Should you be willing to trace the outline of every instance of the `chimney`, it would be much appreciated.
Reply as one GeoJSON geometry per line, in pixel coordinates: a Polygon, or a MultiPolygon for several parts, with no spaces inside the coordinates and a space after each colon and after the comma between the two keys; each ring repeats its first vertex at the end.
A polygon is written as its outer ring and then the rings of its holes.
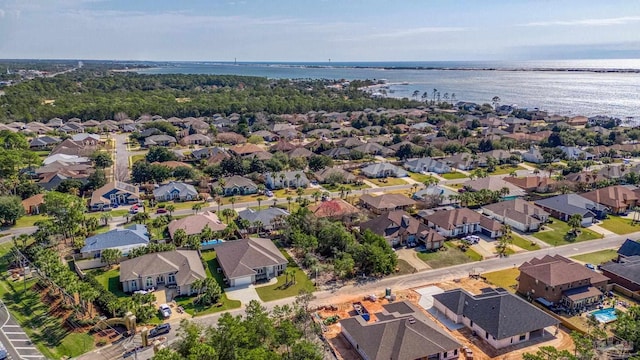
{"type": "Polygon", "coordinates": [[[401,227],[406,228],[410,227],[409,226],[410,221],[410,217],[407,215],[402,215],[401,223],[401,227]]]}

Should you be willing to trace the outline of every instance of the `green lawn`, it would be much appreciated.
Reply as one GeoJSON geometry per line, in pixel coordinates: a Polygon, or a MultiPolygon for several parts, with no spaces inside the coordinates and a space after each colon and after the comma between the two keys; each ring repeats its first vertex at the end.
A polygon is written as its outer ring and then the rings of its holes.
{"type": "Polygon", "coordinates": [[[553,230],[545,230],[534,234],[533,236],[551,245],[558,246],[578,242],[602,238],[602,235],[585,228],[580,229],[580,235],[569,242],[565,237],[570,228],[567,223],[554,218],[553,223],[545,224],[545,228],[550,228],[553,230]]]}
{"type": "Polygon", "coordinates": [[[601,227],[613,232],[617,234],[628,234],[634,232],[640,231],[640,223],[633,223],[631,219],[629,219],[618,216],[609,215],[608,218],[602,221],[598,225],[601,227]]]}
{"type": "Polygon", "coordinates": [[[598,265],[609,261],[617,258],[617,251],[613,249],[607,249],[599,251],[580,255],[578,255],[571,258],[581,262],[593,264],[598,265]]]}
{"type": "Polygon", "coordinates": [[[519,275],[519,270],[516,268],[510,268],[508,269],[481,274],[488,279],[486,280],[496,286],[501,287],[511,292],[515,292],[518,283],[516,279],[519,275]]]}
{"type": "Polygon", "coordinates": [[[175,210],[191,210],[194,205],[197,204],[201,204],[203,209],[204,208],[210,206],[208,203],[204,203],[201,201],[187,201],[183,202],[163,202],[159,204],[165,204],[165,208],[168,205],[173,205],[175,208],[175,210]]]}
{"type": "Polygon", "coordinates": [[[400,178],[396,178],[388,177],[389,178],[372,179],[368,179],[368,181],[378,186],[383,187],[390,186],[403,185],[407,185],[408,183],[400,178]]]}
{"type": "Polygon", "coordinates": [[[512,244],[521,248],[524,250],[528,251],[539,250],[540,246],[537,244],[523,238],[515,234],[512,234],[512,244]]]}
{"type": "Polygon", "coordinates": [[[463,179],[468,177],[462,173],[455,171],[457,172],[454,172],[442,174],[440,176],[448,180],[463,179]]]}
{"type": "MultiPolygon", "coordinates": [[[[198,305],[194,305],[193,302],[194,297],[185,297],[177,298],[176,301],[179,305],[183,306],[186,312],[194,316],[198,316],[232,309],[240,307],[241,305],[240,301],[232,300],[228,299],[225,293],[223,292],[222,298],[219,301],[220,306],[213,306],[205,307],[198,305]]],[[[214,277],[223,290],[224,291],[225,286],[223,274],[218,272],[219,265],[217,260],[215,251],[206,251],[202,253],[202,258],[206,265],[205,269],[208,276],[214,277]]]]}
{"type": "MultiPolygon", "coordinates": [[[[112,210],[108,212],[112,217],[112,218],[125,216],[129,211],[126,209],[119,209],[115,210],[112,210]]],[[[102,216],[103,212],[93,212],[85,214],[88,217],[95,217],[99,219],[102,216]]]]}
{"type": "Polygon", "coordinates": [[[48,219],[47,215],[42,214],[38,214],[40,215],[27,215],[23,216],[17,220],[15,225],[12,226],[15,228],[30,227],[34,226],[35,222],[42,221],[48,219]]]}
{"type": "Polygon", "coordinates": [[[509,174],[513,171],[524,170],[528,170],[518,165],[501,165],[497,167],[496,167],[495,171],[489,173],[489,175],[502,175],[509,174]]]}
{"type": "Polygon", "coordinates": [[[448,241],[447,241],[444,248],[445,250],[430,252],[418,252],[417,256],[428,265],[433,268],[439,268],[451,266],[470,262],[474,261],[472,257],[479,260],[481,256],[469,248],[466,253],[458,249],[456,245],[448,241]]]}
{"type": "Polygon", "coordinates": [[[402,259],[398,259],[395,275],[403,275],[410,274],[415,272],[415,268],[412,266],[406,261],[402,259]]]}
{"type": "Polygon", "coordinates": [[[430,175],[427,175],[419,173],[408,172],[410,178],[424,185],[425,181],[432,179],[436,180],[436,183],[439,182],[438,179],[430,175]]]}
{"type": "Polygon", "coordinates": [[[26,282],[15,281],[9,278],[7,274],[8,264],[5,255],[11,247],[11,242],[0,245],[0,297],[11,314],[23,328],[33,343],[47,358],[58,359],[62,357],[74,357],[94,349],[94,340],[90,335],[81,333],[72,333],[65,328],[61,320],[53,314],[49,314],[50,306],[41,301],[40,294],[32,290],[36,280],[30,280],[26,282]]]}
{"type": "Polygon", "coordinates": [[[100,269],[90,270],[86,273],[93,275],[98,282],[106,289],[118,297],[130,297],[122,291],[121,286],[119,279],[119,268],[116,267],[105,272],[105,269],[100,269]]]}
{"type": "Polygon", "coordinates": [[[136,154],[138,155],[133,155],[130,157],[130,161],[131,165],[132,165],[138,161],[143,160],[145,159],[146,155],[147,154],[136,154]]]}
{"type": "Polygon", "coordinates": [[[367,189],[370,187],[364,183],[360,185],[348,184],[337,184],[333,185],[325,184],[321,186],[326,190],[331,192],[335,192],[339,191],[342,187],[346,190],[356,190],[367,189]]]}
{"type": "Polygon", "coordinates": [[[256,288],[256,291],[262,301],[266,302],[283,298],[297,296],[301,290],[306,290],[310,292],[316,291],[313,283],[284,250],[281,250],[282,253],[289,261],[287,268],[295,270],[295,284],[288,286],[284,286],[286,282],[286,279],[284,274],[277,277],[277,283],[275,284],[256,288]]]}

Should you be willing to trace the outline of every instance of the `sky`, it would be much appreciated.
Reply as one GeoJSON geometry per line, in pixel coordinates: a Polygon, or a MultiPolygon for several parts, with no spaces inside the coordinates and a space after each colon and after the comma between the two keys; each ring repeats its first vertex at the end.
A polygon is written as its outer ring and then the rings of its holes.
{"type": "Polygon", "coordinates": [[[640,58],[640,1],[624,0],[447,0],[441,1],[421,0],[162,0],[0,0],[0,58],[186,61],[304,61],[312,62],[343,61],[550,60],[559,59],[640,58]]]}

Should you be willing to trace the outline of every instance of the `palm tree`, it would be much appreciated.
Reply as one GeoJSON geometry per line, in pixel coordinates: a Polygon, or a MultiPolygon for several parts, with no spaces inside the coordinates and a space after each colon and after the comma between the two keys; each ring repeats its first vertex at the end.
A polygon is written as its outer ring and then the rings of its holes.
{"type": "Polygon", "coordinates": [[[273,207],[276,207],[277,205],[277,200],[278,202],[277,198],[274,198],[273,201],[273,207]]]}
{"type": "Polygon", "coordinates": [[[261,203],[264,199],[262,197],[257,197],[259,198],[256,198],[257,203],[258,201],[258,209],[259,211],[261,207],[261,203]]]}
{"type": "Polygon", "coordinates": [[[296,173],[295,175],[296,183],[296,188],[299,188],[299,183],[301,176],[301,174],[300,173],[296,173]]]}
{"type": "Polygon", "coordinates": [[[436,96],[438,92],[438,91],[435,87],[432,92],[433,100],[432,99],[432,104],[435,104],[436,96]]]}
{"type": "Polygon", "coordinates": [[[105,226],[107,226],[110,219],[111,221],[112,217],[112,214],[109,212],[103,212],[100,217],[102,221],[103,221],[105,226]]]}
{"type": "Polygon", "coordinates": [[[237,199],[236,197],[232,196],[229,200],[232,205],[232,209],[234,209],[234,204],[236,203],[237,199]]]}
{"type": "Polygon", "coordinates": [[[500,97],[496,96],[495,95],[492,99],[492,105],[493,105],[495,110],[497,110],[497,108],[499,104],[500,100],[501,101],[500,97]]]}
{"type": "Polygon", "coordinates": [[[452,104],[454,104],[456,99],[456,95],[457,94],[453,93],[452,92],[451,97],[452,104]]]}
{"type": "Polygon", "coordinates": [[[226,218],[226,221],[228,225],[229,223],[229,218],[234,216],[235,215],[235,211],[227,208],[228,209],[223,209],[221,214],[226,218]]]}
{"type": "Polygon", "coordinates": [[[428,99],[428,96],[429,98],[428,92],[425,91],[425,93],[424,91],[421,97],[422,101],[426,103],[428,99]]]}
{"type": "Polygon", "coordinates": [[[194,209],[194,213],[197,214],[199,210],[203,209],[202,208],[202,204],[200,203],[195,203],[197,204],[193,204],[192,209],[193,211],[194,209]]]}
{"type": "Polygon", "coordinates": [[[417,100],[420,93],[419,90],[415,90],[412,95],[412,98],[414,98],[414,100],[417,100]]]}
{"type": "Polygon", "coordinates": [[[505,186],[506,187],[502,187],[499,191],[500,196],[503,197],[507,196],[510,192],[509,188],[505,186]]]}
{"type": "Polygon", "coordinates": [[[320,191],[315,190],[317,191],[313,192],[312,196],[314,199],[315,203],[319,202],[318,201],[321,196],[321,195],[320,191]]]}
{"type": "Polygon", "coordinates": [[[219,195],[217,195],[216,197],[217,209],[218,207],[217,212],[220,213],[221,206],[223,203],[222,197],[219,195]]]}
{"type": "Polygon", "coordinates": [[[265,192],[266,188],[267,187],[263,184],[258,184],[257,186],[258,192],[259,194],[263,194],[265,192]]]}
{"type": "Polygon", "coordinates": [[[261,220],[258,220],[253,223],[255,224],[253,224],[256,229],[257,232],[260,233],[264,225],[261,220]]]}
{"type": "Polygon", "coordinates": [[[284,173],[279,173],[279,176],[281,183],[282,188],[285,188],[284,181],[286,177],[284,173]]]}
{"type": "Polygon", "coordinates": [[[166,206],[166,210],[167,210],[170,216],[171,218],[173,213],[176,209],[175,206],[172,204],[170,204],[166,206]]]}
{"type": "Polygon", "coordinates": [[[291,212],[291,204],[292,198],[291,196],[287,196],[286,201],[287,199],[288,205],[288,211],[291,212]]]}

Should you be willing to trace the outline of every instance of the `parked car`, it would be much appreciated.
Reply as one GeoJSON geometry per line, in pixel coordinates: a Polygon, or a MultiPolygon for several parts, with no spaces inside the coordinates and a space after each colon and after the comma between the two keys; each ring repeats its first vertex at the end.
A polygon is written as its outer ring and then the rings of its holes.
{"type": "Polygon", "coordinates": [[[158,208],[156,211],[157,214],[164,214],[168,212],[165,208],[158,208]]]}
{"type": "Polygon", "coordinates": [[[170,332],[171,328],[170,324],[161,324],[150,330],[149,335],[149,337],[153,337],[170,332]]]}
{"type": "Polygon", "coordinates": [[[170,317],[172,313],[170,308],[167,304],[163,304],[161,305],[160,305],[159,309],[162,315],[165,319],[170,317]]]}
{"type": "Polygon", "coordinates": [[[589,268],[588,269],[596,271],[595,270],[595,266],[592,264],[587,263],[586,265],[585,263],[585,267],[589,268]]]}
{"type": "Polygon", "coordinates": [[[465,360],[473,360],[474,357],[473,352],[470,348],[464,346],[463,351],[465,358],[465,360]]]}
{"type": "Polygon", "coordinates": [[[265,193],[265,195],[269,197],[273,197],[274,195],[272,191],[268,190],[266,190],[265,193]]]}

